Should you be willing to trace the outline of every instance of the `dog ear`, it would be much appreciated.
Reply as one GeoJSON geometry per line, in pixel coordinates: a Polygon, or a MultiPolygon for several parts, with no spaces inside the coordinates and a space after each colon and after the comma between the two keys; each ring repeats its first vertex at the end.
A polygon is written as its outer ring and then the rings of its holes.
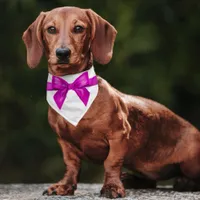
{"type": "Polygon", "coordinates": [[[30,68],[35,68],[39,63],[43,54],[43,48],[42,35],[41,31],[42,23],[46,15],[44,12],[41,12],[39,16],[37,18],[28,28],[23,34],[22,38],[25,44],[27,51],[27,63],[30,68]]]}
{"type": "Polygon", "coordinates": [[[91,9],[87,9],[86,12],[91,22],[91,50],[95,61],[96,61],[101,64],[105,64],[109,63],[112,57],[113,51],[114,43],[116,36],[117,32],[115,28],[108,22],[101,17],[93,11],[91,9]]]}

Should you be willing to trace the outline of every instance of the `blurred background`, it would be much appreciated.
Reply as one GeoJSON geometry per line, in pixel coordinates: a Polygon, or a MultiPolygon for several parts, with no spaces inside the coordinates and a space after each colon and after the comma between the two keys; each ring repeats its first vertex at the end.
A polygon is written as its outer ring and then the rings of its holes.
{"type": "MultiPolygon", "coordinates": [[[[63,176],[64,168],[61,151],[56,139],[56,135],[50,128],[47,121],[47,113],[48,105],[45,98],[45,91],[47,75],[47,65],[45,57],[36,70],[28,69],[26,61],[26,50],[21,38],[23,33],[41,11],[46,11],[59,6],[74,6],[92,9],[115,26],[118,32],[112,61],[106,66],[95,65],[97,73],[107,80],[118,89],[126,93],[143,96],[157,101],[165,105],[200,128],[200,9],[200,0],[104,0],[98,1],[90,0],[0,0],[0,43],[1,47],[0,54],[0,183],[21,182],[56,182],[63,176]]],[[[103,168],[84,161],[82,168],[81,182],[97,182],[102,181],[103,168]]]]}

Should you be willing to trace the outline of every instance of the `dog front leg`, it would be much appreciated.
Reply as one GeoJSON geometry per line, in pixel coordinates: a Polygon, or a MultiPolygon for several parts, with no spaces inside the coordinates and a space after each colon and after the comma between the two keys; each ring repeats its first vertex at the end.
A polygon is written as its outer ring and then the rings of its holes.
{"type": "Polygon", "coordinates": [[[61,147],[63,154],[64,162],[66,167],[66,171],[62,180],[61,180],[57,183],[52,185],[46,190],[45,190],[43,194],[52,195],[74,195],[74,191],[76,190],[77,186],[77,181],[79,173],[81,162],[77,152],[76,151],[76,150],[71,144],[64,140],[60,139],[58,139],[58,141],[61,147]]]}
{"type": "Polygon", "coordinates": [[[104,163],[105,173],[104,179],[104,183],[103,187],[101,191],[101,195],[102,197],[113,198],[125,197],[125,190],[123,185],[120,179],[121,169],[123,164],[125,153],[126,155],[127,150],[127,146],[126,139],[112,139],[114,140],[110,140],[109,143],[110,148],[108,156],[104,163]]]}

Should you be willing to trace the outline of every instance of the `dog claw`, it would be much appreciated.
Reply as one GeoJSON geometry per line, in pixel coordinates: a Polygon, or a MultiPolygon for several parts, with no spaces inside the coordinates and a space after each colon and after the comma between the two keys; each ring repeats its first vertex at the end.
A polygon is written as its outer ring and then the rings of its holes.
{"type": "Polygon", "coordinates": [[[77,189],[77,186],[76,185],[72,185],[72,189],[75,190],[77,189]]]}
{"type": "Polygon", "coordinates": [[[52,191],[51,195],[57,195],[57,193],[54,189],[54,191],[52,191]]]}
{"type": "Polygon", "coordinates": [[[48,190],[44,190],[42,194],[43,195],[48,195],[48,190]]]}
{"type": "Polygon", "coordinates": [[[117,198],[122,198],[122,195],[120,194],[118,194],[117,198]]]}

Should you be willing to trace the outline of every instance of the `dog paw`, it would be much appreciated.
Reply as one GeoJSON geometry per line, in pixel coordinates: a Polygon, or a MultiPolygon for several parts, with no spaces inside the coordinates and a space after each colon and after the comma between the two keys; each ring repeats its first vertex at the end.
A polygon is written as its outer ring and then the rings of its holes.
{"type": "Polygon", "coordinates": [[[176,191],[182,192],[187,191],[200,191],[200,184],[192,180],[185,177],[179,177],[181,178],[176,178],[174,183],[173,188],[176,191]]]}
{"type": "Polygon", "coordinates": [[[67,195],[65,196],[69,195],[72,196],[70,195],[74,195],[74,191],[76,190],[76,185],[64,184],[60,184],[59,183],[51,185],[48,189],[43,192],[43,195],[59,195],[63,196],[67,195]]]}
{"type": "Polygon", "coordinates": [[[121,186],[119,186],[115,184],[106,184],[106,186],[105,184],[101,190],[100,195],[101,197],[112,198],[118,198],[125,197],[125,191],[123,187],[121,186]]]}

